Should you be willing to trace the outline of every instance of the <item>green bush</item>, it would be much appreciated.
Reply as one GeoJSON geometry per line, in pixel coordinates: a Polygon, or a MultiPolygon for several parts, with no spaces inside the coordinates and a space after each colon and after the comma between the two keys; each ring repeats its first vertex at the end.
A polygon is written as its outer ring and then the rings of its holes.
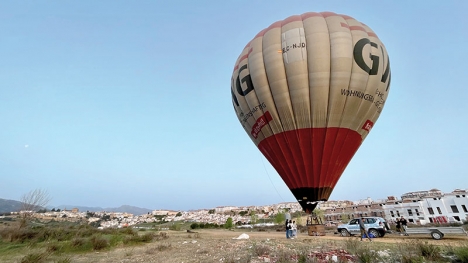
{"type": "Polygon", "coordinates": [[[91,238],[91,242],[94,250],[101,250],[107,248],[109,246],[109,242],[104,238],[99,236],[94,236],[91,238]]]}
{"type": "Polygon", "coordinates": [[[148,243],[146,242],[151,242],[153,240],[154,236],[152,233],[145,233],[145,234],[140,236],[140,241],[143,242],[148,243]]]}
{"type": "Polygon", "coordinates": [[[154,236],[152,233],[146,233],[142,235],[129,236],[127,237],[123,240],[124,245],[125,244],[129,244],[146,243],[150,242],[153,240],[154,236]]]}
{"type": "Polygon", "coordinates": [[[81,247],[85,245],[86,241],[86,239],[78,237],[73,239],[72,239],[70,244],[71,244],[72,247],[81,247]]]}
{"type": "Polygon", "coordinates": [[[173,224],[168,228],[171,230],[176,231],[180,231],[181,229],[181,225],[177,223],[173,224]]]}
{"type": "Polygon", "coordinates": [[[371,250],[367,248],[362,248],[358,250],[356,254],[356,258],[358,259],[358,262],[365,263],[382,262],[378,254],[375,250],[371,250]]]}
{"type": "Polygon", "coordinates": [[[468,246],[464,245],[466,246],[459,247],[455,249],[454,248],[454,253],[457,258],[457,261],[455,262],[468,263],[468,246]]]}
{"type": "Polygon", "coordinates": [[[345,242],[345,246],[348,251],[352,253],[356,253],[361,250],[362,244],[363,243],[358,240],[360,239],[354,238],[347,238],[345,242]]]}
{"type": "Polygon", "coordinates": [[[230,216],[226,221],[225,225],[223,226],[227,229],[231,229],[233,226],[233,220],[230,216]]]}
{"type": "Polygon", "coordinates": [[[421,256],[427,259],[432,260],[436,260],[442,257],[440,253],[441,251],[440,247],[436,246],[437,245],[430,244],[426,241],[425,243],[419,242],[417,244],[417,248],[421,256]]]}
{"type": "Polygon", "coordinates": [[[59,259],[58,260],[54,262],[56,263],[69,263],[73,262],[71,260],[71,258],[67,257],[59,259]]]}
{"type": "Polygon", "coordinates": [[[31,253],[25,256],[21,259],[21,263],[40,263],[45,262],[48,256],[46,253],[31,253]]]}
{"type": "Polygon", "coordinates": [[[130,227],[125,227],[127,228],[121,228],[119,232],[123,234],[132,235],[137,235],[137,233],[134,229],[130,227]]]}
{"type": "Polygon", "coordinates": [[[57,243],[50,243],[49,245],[48,243],[47,249],[46,247],[47,252],[51,253],[58,252],[62,250],[62,246],[57,243]]]}

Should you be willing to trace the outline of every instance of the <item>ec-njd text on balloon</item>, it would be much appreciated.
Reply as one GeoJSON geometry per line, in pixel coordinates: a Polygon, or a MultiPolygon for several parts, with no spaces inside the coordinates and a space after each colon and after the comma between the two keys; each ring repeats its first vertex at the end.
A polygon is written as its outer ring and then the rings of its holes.
{"type": "Polygon", "coordinates": [[[285,47],[282,48],[282,53],[286,53],[291,49],[300,48],[304,48],[306,47],[306,43],[298,43],[300,44],[295,44],[289,45],[285,47]]]}

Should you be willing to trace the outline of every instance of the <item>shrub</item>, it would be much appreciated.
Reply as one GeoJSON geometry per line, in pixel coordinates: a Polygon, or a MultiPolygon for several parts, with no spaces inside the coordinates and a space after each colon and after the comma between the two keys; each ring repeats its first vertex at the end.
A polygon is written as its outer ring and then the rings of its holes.
{"type": "Polygon", "coordinates": [[[57,252],[61,250],[62,246],[58,245],[60,244],[54,243],[52,243],[48,245],[46,249],[47,252],[52,253],[57,252]]]}
{"type": "Polygon", "coordinates": [[[463,263],[468,262],[468,246],[461,246],[463,247],[459,247],[454,250],[454,253],[457,258],[457,261],[455,262],[461,262],[463,263]]]}
{"type": "Polygon", "coordinates": [[[441,251],[440,247],[437,246],[432,244],[428,244],[427,240],[425,243],[419,242],[417,244],[417,248],[421,256],[427,259],[434,260],[441,258],[441,256],[440,251],[441,251]]]}
{"type": "Polygon", "coordinates": [[[121,228],[120,233],[126,234],[129,235],[137,235],[137,232],[133,230],[135,229],[128,227],[126,228],[121,228]]]}
{"type": "Polygon", "coordinates": [[[354,254],[355,253],[356,253],[360,250],[362,246],[362,242],[359,241],[359,239],[353,238],[347,238],[345,242],[345,246],[347,250],[354,254]]]}
{"type": "Polygon", "coordinates": [[[402,255],[401,262],[402,263],[425,263],[425,262],[424,258],[420,256],[408,255],[402,255]]]}
{"type": "Polygon", "coordinates": [[[162,251],[170,249],[172,246],[171,244],[160,244],[156,246],[156,248],[158,251],[162,251]]]}
{"type": "Polygon", "coordinates": [[[364,263],[381,262],[381,261],[377,252],[373,250],[370,250],[366,248],[362,248],[358,250],[356,254],[356,258],[358,259],[358,262],[364,263]]]}
{"type": "Polygon", "coordinates": [[[71,246],[74,247],[79,247],[83,246],[86,242],[87,241],[83,238],[75,238],[71,240],[71,246]]]}
{"type": "Polygon", "coordinates": [[[89,237],[93,235],[97,232],[97,229],[95,229],[91,227],[83,227],[78,230],[76,234],[77,237],[89,237]]]}
{"type": "Polygon", "coordinates": [[[170,230],[179,231],[181,230],[181,225],[177,223],[173,224],[169,227],[170,230]]]}
{"type": "Polygon", "coordinates": [[[138,235],[126,237],[123,241],[124,244],[135,243],[147,242],[151,242],[153,240],[154,236],[152,233],[146,233],[143,235],[138,235]]]}
{"type": "Polygon", "coordinates": [[[57,263],[69,263],[73,262],[71,260],[71,258],[68,257],[62,258],[54,262],[57,263]]]}
{"type": "Polygon", "coordinates": [[[231,229],[233,226],[233,220],[230,216],[226,221],[225,225],[223,226],[227,229],[231,229]]]}
{"type": "Polygon", "coordinates": [[[107,248],[109,245],[108,241],[104,238],[97,236],[95,236],[91,238],[91,242],[94,250],[101,250],[107,248]]]}
{"type": "Polygon", "coordinates": [[[284,250],[280,250],[277,254],[276,256],[277,258],[276,262],[279,263],[291,263],[295,261],[291,260],[296,256],[290,251],[284,250]]]}
{"type": "Polygon", "coordinates": [[[261,256],[268,255],[270,252],[270,247],[266,245],[260,244],[254,244],[252,248],[254,256],[261,256]]]}
{"type": "Polygon", "coordinates": [[[48,256],[46,253],[31,253],[25,256],[21,259],[21,263],[40,263],[45,262],[48,256]]]}
{"type": "Polygon", "coordinates": [[[143,242],[151,242],[153,240],[154,236],[152,233],[145,233],[145,234],[140,236],[140,241],[143,242]]]}
{"type": "Polygon", "coordinates": [[[158,232],[160,233],[155,236],[156,240],[160,241],[159,240],[170,238],[169,237],[166,232],[158,232]]]}

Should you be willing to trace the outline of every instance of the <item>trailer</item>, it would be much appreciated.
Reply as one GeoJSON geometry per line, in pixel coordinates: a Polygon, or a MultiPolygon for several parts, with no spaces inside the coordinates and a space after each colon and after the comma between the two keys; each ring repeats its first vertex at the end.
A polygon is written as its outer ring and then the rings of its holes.
{"type": "Polygon", "coordinates": [[[409,226],[406,230],[406,233],[410,235],[411,234],[430,234],[433,239],[438,240],[442,239],[443,238],[445,234],[462,234],[468,236],[468,232],[463,229],[465,228],[461,227],[425,227],[409,228],[409,226]]]}

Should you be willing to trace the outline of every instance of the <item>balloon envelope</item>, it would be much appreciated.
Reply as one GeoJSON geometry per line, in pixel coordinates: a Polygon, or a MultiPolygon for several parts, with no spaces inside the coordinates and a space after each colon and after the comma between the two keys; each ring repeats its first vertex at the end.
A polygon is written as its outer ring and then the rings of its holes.
{"type": "Polygon", "coordinates": [[[233,105],[238,119],[248,135],[282,178],[306,212],[311,212],[319,201],[327,200],[344,170],[380,115],[388,95],[390,83],[390,67],[389,60],[385,47],[374,32],[366,25],[348,16],[327,12],[296,15],[274,23],[260,32],[246,45],[235,64],[231,81],[231,92],[233,105]]]}

